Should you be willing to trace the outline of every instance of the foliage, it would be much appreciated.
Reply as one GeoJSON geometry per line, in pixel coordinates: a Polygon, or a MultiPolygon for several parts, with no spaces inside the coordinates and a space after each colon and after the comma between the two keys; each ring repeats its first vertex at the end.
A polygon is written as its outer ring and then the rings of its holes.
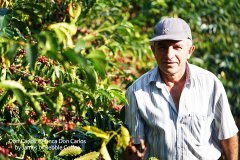
{"type": "MultiPolygon", "coordinates": [[[[128,33],[133,32],[133,26],[125,20],[120,20],[116,22],[98,17],[95,17],[96,22],[91,22],[92,28],[89,27],[86,21],[93,16],[91,10],[101,10],[108,5],[103,2],[91,2],[87,1],[83,2],[73,1],[41,1],[17,1],[8,4],[7,8],[1,10],[1,48],[0,52],[1,56],[1,83],[0,81],[1,96],[0,100],[1,108],[0,144],[4,150],[4,155],[27,159],[31,157],[35,159],[43,157],[53,159],[57,154],[64,155],[67,146],[72,145],[76,147],[84,148],[82,154],[88,153],[92,151],[104,150],[104,153],[109,155],[107,148],[107,141],[101,143],[99,138],[82,130],[83,126],[95,126],[105,131],[111,131],[114,135],[121,134],[120,108],[126,103],[126,101],[120,87],[111,84],[115,77],[107,77],[112,69],[118,69],[114,61],[111,60],[116,52],[129,50],[129,44],[124,44],[124,38],[131,38],[128,33]],[[116,35],[112,35],[113,31],[117,31],[116,35]],[[116,134],[113,130],[119,130],[116,134]],[[119,35],[120,31],[125,33],[119,35]]],[[[114,9],[120,13],[120,8],[114,7],[112,2],[108,7],[114,9]]],[[[110,145],[117,145],[113,143],[110,145]]]]}
{"type": "Polygon", "coordinates": [[[88,153],[83,156],[79,157],[73,160],[94,160],[98,158],[99,157],[99,153],[97,152],[91,152],[89,153],[88,153]]]}
{"type": "MultiPolygon", "coordinates": [[[[159,20],[167,16],[184,18],[190,23],[192,29],[194,41],[197,49],[191,62],[210,70],[218,76],[226,88],[234,116],[240,116],[240,99],[239,95],[240,87],[238,81],[240,73],[239,52],[239,18],[240,3],[235,0],[227,1],[223,0],[215,1],[186,1],[156,0],[152,1],[138,0],[113,0],[109,1],[103,0],[43,0],[39,1],[29,0],[12,0],[0,2],[1,7],[0,12],[0,58],[1,62],[0,75],[0,159],[5,157],[23,159],[62,159],[58,154],[65,148],[72,145],[82,149],[82,153],[72,158],[89,157],[97,155],[98,159],[121,159],[123,150],[126,146],[129,139],[129,134],[123,126],[122,108],[126,103],[124,91],[135,79],[155,65],[154,59],[151,53],[148,41],[152,34],[153,25],[159,20]]],[[[62,157],[67,159],[71,158],[67,156],[62,157]]]]}
{"type": "Polygon", "coordinates": [[[72,156],[79,155],[82,151],[83,150],[79,147],[75,146],[71,146],[67,147],[60,151],[61,152],[57,155],[59,156],[64,156],[68,155],[72,156]]]}

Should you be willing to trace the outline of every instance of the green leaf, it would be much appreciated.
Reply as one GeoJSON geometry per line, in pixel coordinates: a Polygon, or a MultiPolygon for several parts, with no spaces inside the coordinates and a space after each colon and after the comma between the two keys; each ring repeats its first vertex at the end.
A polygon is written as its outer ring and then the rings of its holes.
{"type": "Polygon", "coordinates": [[[10,89],[14,90],[12,89],[18,89],[24,93],[26,93],[26,91],[23,85],[18,82],[10,80],[7,80],[0,82],[0,89],[1,87],[10,89]]]}
{"type": "Polygon", "coordinates": [[[58,155],[59,156],[74,156],[78,155],[82,153],[82,149],[80,147],[76,146],[71,146],[67,147],[62,150],[61,151],[58,155]]]}
{"type": "Polygon", "coordinates": [[[13,38],[14,36],[14,30],[10,27],[5,27],[2,29],[4,34],[3,35],[9,38],[13,38]]]}
{"type": "Polygon", "coordinates": [[[89,132],[94,134],[95,136],[100,138],[107,139],[109,138],[109,134],[98,128],[93,126],[84,126],[83,129],[89,132]]]}
{"type": "Polygon", "coordinates": [[[69,49],[66,50],[62,53],[65,58],[67,59],[65,60],[71,61],[73,64],[78,65],[84,68],[85,66],[86,68],[87,62],[86,58],[79,54],[77,54],[73,51],[75,50],[69,49]]]}
{"type": "Polygon", "coordinates": [[[74,4],[76,5],[74,9],[73,10],[72,3],[70,3],[69,8],[69,13],[71,18],[71,22],[72,24],[76,23],[76,22],[78,19],[81,13],[81,7],[78,3],[74,4]]]}
{"type": "Polygon", "coordinates": [[[105,160],[111,160],[111,158],[108,151],[106,146],[106,142],[104,140],[101,146],[100,152],[104,159],[105,160]]]}
{"type": "Polygon", "coordinates": [[[105,68],[107,63],[105,54],[101,51],[98,51],[96,50],[87,55],[87,58],[91,61],[93,65],[95,70],[98,72],[102,79],[104,79],[106,74],[105,72],[105,68]]]}
{"type": "Polygon", "coordinates": [[[36,45],[33,45],[29,43],[26,45],[26,55],[27,59],[30,64],[30,68],[33,69],[34,69],[34,66],[38,56],[38,50],[36,45]]]}
{"type": "Polygon", "coordinates": [[[94,111],[92,107],[88,107],[87,110],[86,116],[91,125],[93,125],[95,117],[94,111]]]}
{"type": "Polygon", "coordinates": [[[51,24],[52,25],[48,26],[48,29],[56,31],[54,30],[60,30],[67,35],[69,34],[71,36],[75,34],[76,34],[77,28],[75,25],[63,22],[59,23],[51,24]]]}
{"type": "Polygon", "coordinates": [[[66,48],[68,47],[73,48],[74,46],[72,38],[72,36],[76,34],[77,30],[77,28],[74,24],[64,23],[66,22],[62,22],[60,23],[50,24],[52,25],[48,26],[49,31],[50,30],[51,30],[55,31],[58,36],[62,37],[62,34],[64,34],[64,39],[61,38],[61,40],[62,40],[65,47],[66,48]]]}
{"type": "Polygon", "coordinates": [[[26,35],[29,35],[30,33],[29,29],[25,23],[18,19],[14,17],[14,18],[11,19],[11,24],[13,25],[26,35]]]}
{"type": "Polygon", "coordinates": [[[76,160],[95,160],[99,157],[100,153],[98,152],[97,152],[93,151],[95,152],[90,152],[80,157],[73,159],[76,160]]]}
{"type": "Polygon", "coordinates": [[[32,103],[34,111],[35,110],[39,116],[40,115],[42,114],[42,110],[40,105],[38,101],[32,96],[29,95],[30,102],[32,103]]]}
{"type": "Polygon", "coordinates": [[[36,10],[32,8],[36,6],[31,7],[27,7],[29,6],[25,4],[27,3],[24,4],[21,6],[17,6],[19,7],[14,8],[14,11],[20,13],[18,14],[29,15],[33,20],[34,18],[35,24],[36,22],[41,23],[40,15],[34,11],[36,10]]]}
{"type": "Polygon", "coordinates": [[[80,93],[83,93],[88,95],[91,96],[89,90],[89,89],[84,86],[80,84],[68,83],[66,83],[61,86],[67,89],[70,89],[76,91],[80,93]]]}
{"type": "Polygon", "coordinates": [[[87,85],[90,87],[91,91],[94,91],[96,88],[97,79],[96,74],[94,69],[90,67],[86,67],[84,70],[86,74],[87,79],[86,80],[87,85]]]}
{"type": "Polygon", "coordinates": [[[3,68],[1,71],[1,76],[0,81],[4,81],[6,78],[7,72],[7,68],[3,68]]]}
{"type": "Polygon", "coordinates": [[[12,62],[17,54],[18,53],[17,50],[19,46],[17,43],[11,43],[10,46],[11,44],[9,51],[8,49],[7,55],[8,59],[12,62]]]}
{"type": "Polygon", "coordinates": [[[55,66],[54,69],[54,70],[53,74],[56,75],[57,78],[61,77],[60,76],[60,67],[59,66],[55,66]]]}
{"type": "Polygon", "coordinates": [[[63,93],[71,97],[73,100],[76,106],[76,107],[80,107],[79,104],[79,94],[78,96],[75,91],[74,93],[71,89],[64,87],[61,86],[57,88],[63,93]]]}
{"type": "Polygon", "coordinates": [[[12,92],[13,90],[14,95],[21,106],[22,105],[23,105],[25,101],[25,96],[23,92],[21,90],[17,89],[13,89],[12,92]]]}
{"type": "Polygon", "coordinates": [[[49,51],[48,53],[50,53],[49,57],[50,56],[52,55],[50,54],[59,54],[56,52],[58,47],[57,39],[54,33],[53,33],[49,31],[42,31],[38,37],[39,45],[40,46],[44,49],[42,50],[46,52],[49,51]]]}
{"type": "Polygon", "coordinates": [[[98,113],[97,111],[96,116],[96,126],[99,128],[103,128],[103,124],[104,124],[102,120],[102,117],[99,111],[98,113]]]}
{"type": "Polygon", "coordinates": [[[47,3],[36,3],[33,1],[26,2],[28,1],[22,2],[20,1],[16,7],[16,9],[23,9],[23,10],[27,9],[32,10],[34,8],[33,12],[37,14],[39,16],[42,14],[40,13],[44,13],[48,10],[47,9],[45,5],[47,3]]]}
{"type": "Polygon", "coordinates": [[[78,53],[84,48],[85,48],[85,41],[81,39],[76,43],[76,45],[74,49],[75,52],[78,53]]]}
{"type": "Polygon", "coordinates": [[[23,85],[18,82],[9,80],[5,80],[5,81],[0,82],[0,89],[1,87],[5,88],[10,89],[13,91],[14,95],[21,106],[22,105],[23,105],[25,101],[25,95],[26,91],[23,85]]]}
{"type": "Polygon", "coordinates": [[[98,91],[96,92],[101,93],[99,94],[105,97],[109,100],[112,100],[113,97],[111,96],[110,92],[109,92],[105,89],[100,88],[96,90],[98,91]]]}
{"type": "Polygon", "coordinates": [[[0,30],[1,32],[2,28],[6,27],[9,22],[10,16],[7,14],[8,10],[7,8],[0,8],[0,30]]]}
{"type": "Polygon", "coordinates": [[[44,102],[46,102],[48,107],[51,109],[55,109],[56,108],[55,104],[56,105],[52,100],[49,95],[43,94],[45,95],[40,96],[43,98],[44,102]]]}
{"type": "Polygon", "coordinates": [[[110,88],[109,92],[113,94],[113,97],[117,98],[119,101],[125,104],[127,104],[127,100],[126,100],[125,96],[121,90],[117,88],[110,88]]]}
{"type": "Polygon", "coordinates": [[[122,124],[121,129],[121,138],[122,144],[124,149],[126,149],[127,145],[128,146],[130,139],[130,134],[127,128],[125,128],[122,124]]]}
{"type": "Polygon", "coordinates": [[[59,113],[64,101],[64,98],[62,92],[59,92],[58,96],[56,100],[56,113],[59,113]]]}

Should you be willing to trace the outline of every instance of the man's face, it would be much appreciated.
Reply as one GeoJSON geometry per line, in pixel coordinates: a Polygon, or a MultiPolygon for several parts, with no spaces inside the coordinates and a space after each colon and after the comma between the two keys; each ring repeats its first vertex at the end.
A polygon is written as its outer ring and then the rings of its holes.
{"type": "Polygon", "coordinates": [[[189,57],[190,57],[194,50],[194,46],[190,46],[186,41],[179,41],[165,40],[163,41],[158,41],[153,43],[155,44],[151,46],[155,57],[158,64],[160,70],[163,74],[170,75],[176,75],[176,74],[185,72],[186,63],[189,57]]]}

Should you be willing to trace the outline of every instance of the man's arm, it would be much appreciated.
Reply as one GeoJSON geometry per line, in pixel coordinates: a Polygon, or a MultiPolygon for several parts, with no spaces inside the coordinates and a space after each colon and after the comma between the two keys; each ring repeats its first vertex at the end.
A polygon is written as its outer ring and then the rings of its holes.
{"type": "Polygon", "coordinates": [[[225,155],[227,159],[228,160],[238,160],[238,138],[237,133],[236,135],[227,139],[221,140],[220,141],[224,151],[225,155]]]}

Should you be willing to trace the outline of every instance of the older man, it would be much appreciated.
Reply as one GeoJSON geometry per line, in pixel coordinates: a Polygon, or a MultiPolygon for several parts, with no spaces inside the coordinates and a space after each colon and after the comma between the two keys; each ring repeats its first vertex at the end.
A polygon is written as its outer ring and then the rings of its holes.
{"type": "Polygon", "coordinates": [[[168,18],[157,23],[154,29],[154,35],[151,41],[151,47],[155,57],[158,66],[143,75],[132,84],[128,89],[126,94],[129,104],[126,108],[125,113],[125,122],[132,136],[124,155],[124,159],[146,159],[149,157],[155,157],[165,160],[200,160],[217,160],[221,155],[222,148],[228,160],[238,160],[238,140],[237,135],[238,129],[233,118],[225,91],[223,85],[215,75],[208,71],[194,65],[188,63],[188,60],[196,48],[192,45],[192,37],[189,25],[183,20],[179,18],[168,18]]]}

